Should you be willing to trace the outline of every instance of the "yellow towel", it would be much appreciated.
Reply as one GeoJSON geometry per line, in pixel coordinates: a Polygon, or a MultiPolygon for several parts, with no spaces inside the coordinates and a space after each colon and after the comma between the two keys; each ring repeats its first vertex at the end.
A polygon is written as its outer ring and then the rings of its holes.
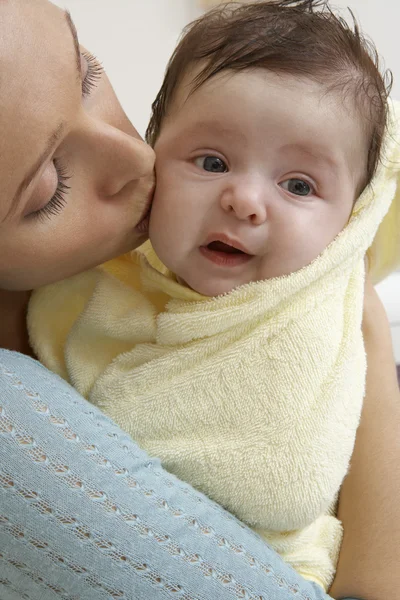
{"type": "MultiPolygon", "coordinates": [[[[67,378],[74,386],[119,423],[148,453],[161,457],[166,468],[212,497],[266,538],[275,549],[303,575],[327,588],[333,576],[341,539],[341,525],[332,514],[339,489],[348,467],[364,394],[365,358],[361,330],[364,277],[364,256],[373,241],[377,228],[394,198],[398,210],[397,184],[400,150],[398,134],[388,136],[385,163],[372,184],[358,200],[348,226],[314,263],[289,276],[248,284],[218,298],[206,298],[180,285],[154,254],[149,244],[132,254],[58,284],[44,288],[33,294],[29,312],[29,326],[32,344],[40,359],[50,368],[67,378]]],[[[380,255],[373,245],[371,257],[380,255]]]]}
{"type": "Polygon", "coordinates": [[[380,170],[382,178],[395,176],[396,180],[396,186],[393,197],[393,201],[376,234],[373,242],[367,253],[369,265],[369,273],[374,283],[377,283],[382,280],[395,270],[400,268],[400,174],[399,176],[400,166],[399,162],[400,158],[398,145],[400,142],[400,102],[392,102],[388,137],[388,144],[382,158],[382,164],[380,170]]]}

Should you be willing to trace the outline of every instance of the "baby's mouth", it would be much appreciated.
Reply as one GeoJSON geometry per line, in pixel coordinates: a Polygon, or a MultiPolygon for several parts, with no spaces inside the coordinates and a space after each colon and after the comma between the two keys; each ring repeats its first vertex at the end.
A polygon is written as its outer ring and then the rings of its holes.
{"type": "Polygon", "coordinates": [[[200,247],[200,251],[204,258],[221,267],[238,267],[245,264],[253,258],[253,255],[247,253],[243,247],[238,243],[231,240],[226,241],[226,242],[216,239],[200,247]]]}
{"type": "Polygon", "coordinates": [[[246,253],[238,248],[235,247],[225,243],[221,241],[213,241],[206,246],[209,250],[228,254],[246,254],[246,253]]]}

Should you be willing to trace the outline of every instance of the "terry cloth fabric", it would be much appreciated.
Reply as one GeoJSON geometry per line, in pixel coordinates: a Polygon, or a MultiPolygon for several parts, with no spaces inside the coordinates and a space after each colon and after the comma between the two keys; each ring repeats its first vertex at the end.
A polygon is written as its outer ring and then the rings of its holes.
{"type": "Polygon", "coordinates": [[[264,536],[299,573],[327,588],[334,574],[341,538],[341,525],[332,514],[339,488],[348,468],[363,399],[366,363],[361,330],[365,255],[392,201],[399,202],[397,191],[400,156],[396,123],[387,139],[385,161],[372,184],[357,201],[347,227],[313,263],[291,275],[245,285],[225,295],[208,299],[185,287],[159,262],[149,243],[135,253],[107,263],[103,267],[35,292],[29,310],[29,327],[33,347],[43,363],[70,381],[82,394],[108,414],[148,452],[161,458],[166,468],[204,492],[264,536]]]}

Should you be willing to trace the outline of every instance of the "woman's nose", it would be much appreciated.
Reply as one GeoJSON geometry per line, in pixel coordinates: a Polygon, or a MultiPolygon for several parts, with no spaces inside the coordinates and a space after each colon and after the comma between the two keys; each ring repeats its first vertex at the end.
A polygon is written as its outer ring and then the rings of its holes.
{"type": "Polygon", "coordinates": [[[225,190],[221,198],[221,205],[224,211],[232,213],[240,220],[247,220],[256,225],[262,224],[267,218],[267,211],[266,190],[262,182],[246,182],[244,181],[239,184],[233,186],[229,189],[225,190]]]}
{"type": "Polygon", "coordinates": [[[86,147],[90,154],[88,164],[92,165],[93,173],[96,177],[96,183],[99,193],[107,197],[114,197],[129,184],[143,178],[152,176],[155,162],[155,154],[152,148],[139,138],[134,137],[107,123],[88,117],[86,129],[86,147]]]}

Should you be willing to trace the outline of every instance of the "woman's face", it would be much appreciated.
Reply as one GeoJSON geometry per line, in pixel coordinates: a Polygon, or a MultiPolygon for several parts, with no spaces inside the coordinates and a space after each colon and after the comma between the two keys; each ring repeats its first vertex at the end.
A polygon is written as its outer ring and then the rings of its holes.
{"type": "Polygon", "coordinates": [[[30,289],[70,276],[130,250],[146,239],[147,233],[138,225],[147,211],[152,197],[154,182],[153,174],[154,152],[142,141],[124,113],[107,79],[96,60],[80,46],[70,16],[46,0],[0,0],[0,288],[15,290],[30,289]]]}

